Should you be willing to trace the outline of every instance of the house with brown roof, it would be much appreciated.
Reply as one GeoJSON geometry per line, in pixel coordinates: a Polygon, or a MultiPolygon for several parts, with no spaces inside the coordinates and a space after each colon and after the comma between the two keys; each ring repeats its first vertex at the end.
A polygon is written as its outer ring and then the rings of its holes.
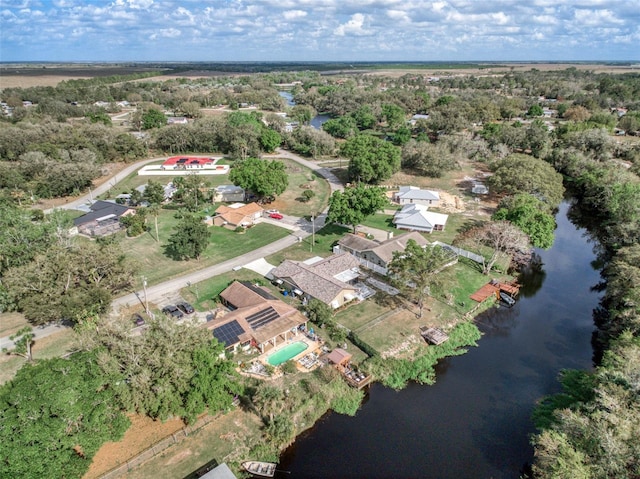
{"type": "Polygon", "coordinates": [[[222,226],[230,229],[234,229],[240,226],[243,227],[248,227],[254,225],[257,220],[264,214],[264,209],[254,202],[249,204],[237,203],[229,205],[222,205],[217,208],[215,212],[216,214],[213,218],[213,224],[217,226],[222,226]]]}
{"type": "Polygon", "coordinates": [[[239,346],[245,350],[255,346],[262,353],[266,350],[288,340],[298,334],[300,324],[306,326],[307,319],[295,308],[274,297],[266,289],[248,282],[241,282],[235,281],[220,294],[220,300],[229,309],[226,313],[216,316],[215,320],[206,323],[205,327],[212,331],[213,336],[224,345],[226,349],[236,351],[239,346]]]}
{"type": "Polygon", "coordinates": [[[339,240],[333,252],[347,252],[357,258],[363,266],[384,275],[387,274],[388,265],[393,258],[393,253],[397,251],[405,251],[408,240],[413,240],[419,245],[424,247],[430,243],[418,232],[408,232],[395,237],[392,236],[388,239],[382,242],[372,240],[353,234],[349,233],[339,240]]]}
{"type": "Polygon", "coordinates": [[[289,286],[296,295],[303,296],[309,299],[314,298],[330,306],[335,309],[351,301],[357,297],[358,290],[354,285],[360,274],[358,260],[349,253],[333,254],[327,258],[313,258],[304,262],[285,260],[271,272],[271,276],[289,286]]]}

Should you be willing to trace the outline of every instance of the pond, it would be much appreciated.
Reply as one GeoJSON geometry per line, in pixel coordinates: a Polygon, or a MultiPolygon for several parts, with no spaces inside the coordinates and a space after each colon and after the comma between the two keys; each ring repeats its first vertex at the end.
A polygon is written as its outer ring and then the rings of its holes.
{"type": "Polygon", "coordinates": [[[289,471],[288,478],[456,478],[518,478],[523,469],[534,457],[529,437],[535,430],[531,420],[531,414],[538,398],[560,391],[557,375],[564,368],[590,369],[592,365],[591,335],[594,330],[592,312],[599,302],[599,295],[590,288],[600,281],[599,272],[593,268],[593,243],[585,231],[575,227],[567,218],[569,203],[563,203],[557,216],[558,227],[555,242],[551,250],[539,252],[544,263],[543,271],[524,275],[520,298],[513,308],[493,308],[477,318],[477,324],[484,333],[478,347],[470,349],[466,355],[445,359],[437,366],[437,383],[432,386],[413,384],[399,392],[375,384],[355,417],[329,413],[310,430],[300,436],[282,456],[278,469],[289,471]]]}

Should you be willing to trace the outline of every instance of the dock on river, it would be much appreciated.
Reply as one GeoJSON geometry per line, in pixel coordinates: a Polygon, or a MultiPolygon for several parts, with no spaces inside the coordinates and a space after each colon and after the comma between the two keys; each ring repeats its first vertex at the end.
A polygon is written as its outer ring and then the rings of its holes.
{"type": "Polygon", "coordinates": [[[493,296],[497,299],[500,299],[499,294],[501,291],[507,293],[510,297],[515,297],[519,292],[520,285],[516,281],[506,282],[499,282],[495,280],[492,280],[470,296],[470,298],[479,303],[481,303],[493,296]]]}

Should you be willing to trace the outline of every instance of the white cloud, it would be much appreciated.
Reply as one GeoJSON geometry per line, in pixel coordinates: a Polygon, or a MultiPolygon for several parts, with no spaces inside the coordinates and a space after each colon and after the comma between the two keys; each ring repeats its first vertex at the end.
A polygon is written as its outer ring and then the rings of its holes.
{"type": "Polygon", "coordinates": [[[7,61],[44,60],[41,53],[47,51],[58,60],[62,58],[104,60],[104,54],[132,60],[238,60],[249,59],[278,60],[305,59],[334,60],[347,58],[351,60],[451,60],[547,58],[550,51],[569,59],[584,59],[585,55],[593,55],[593,59],[638,59],[640,2],[635,0],[497,0],[492,2],[476,0],[133,0],[0,0],[0,58],[7,61]],[[154,39],[153,45],[145,50],[145,40],[154,39]],[[349,37],[349,48],[345,50],[344,37],[349,37]]]}
{"type": "Polygon", "coordinates": [[[287,10],[282,13],[283,18],[286,20],[293,20],[302,18],[307,16],[307,12],[302,10],[287,10]]]}
{"type": "Polygon", "coordinates": [[[169,28],[167,29],[163,29],[153,34],[149,37],[150,39],[155,40],[159,38],[175,38],[180,36],[181,35],[181,31],[177,29],[173,28],[169,28]]]}
{"type": "Polygon", "coordinates": [[[371,33],[364,29],[364,25],[366,17],[362,13],[357,13],[352,15],[349,21],[344,24],[339,25],[334,31],[334,34],[338,36],[344,36],[348,35],[361,36],[369,35],[371,33]]]}

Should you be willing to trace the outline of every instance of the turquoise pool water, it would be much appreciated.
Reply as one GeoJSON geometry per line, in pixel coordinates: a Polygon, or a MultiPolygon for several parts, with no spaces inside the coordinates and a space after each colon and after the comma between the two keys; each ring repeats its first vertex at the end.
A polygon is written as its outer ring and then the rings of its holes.
{"type": "Polygon", "coordinates": [[[307,344],[301,341],[299,341],[290,344],[283,348],[268,356],[268,363],[273,366],[277,366],[289,360],[302,352],[308,348],[307,344]]]}

